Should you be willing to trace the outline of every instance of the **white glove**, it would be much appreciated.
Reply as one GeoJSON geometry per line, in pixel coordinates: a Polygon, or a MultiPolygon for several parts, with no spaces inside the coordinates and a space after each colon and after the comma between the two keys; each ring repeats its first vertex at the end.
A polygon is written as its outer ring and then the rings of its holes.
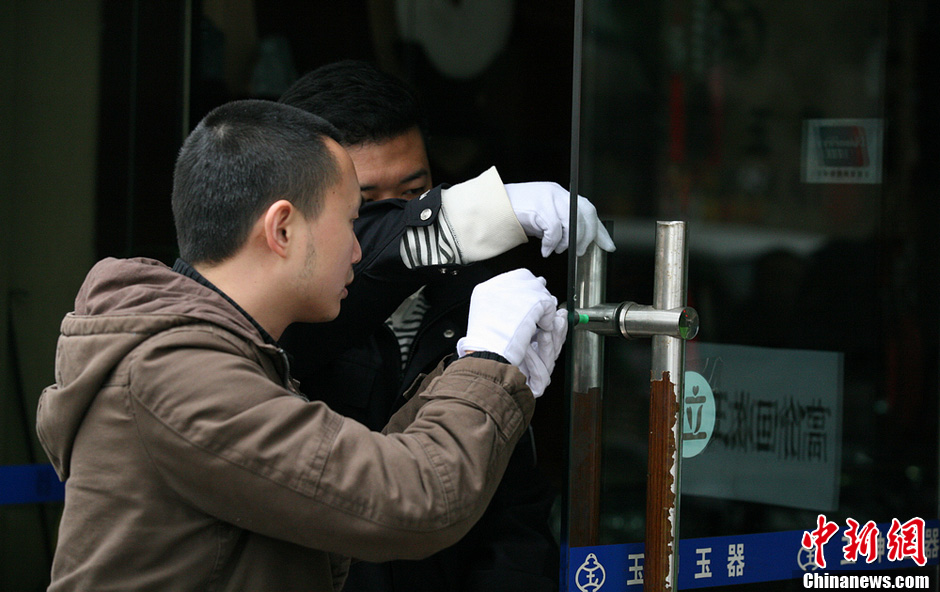
{"type": "Polygon", "coordinates": [[[528,269],[517,269],[497,276],[476,286],[471,297],[467,334],[457,342],[457,352],[461,357],[469,351],[486,351],[499,354],[515,366],[521,366],[538,331],[537,323],[547,326],[554,326],[546,317],[554,317],[558,301],[545,289],[546,279],[534,276],[528,269]]]}
{"type": "Polygon", "coordinates": [[[539,321],[537,333],[530,345],[520,369],[527,377],[527,383],[536,398],[542,395],[549,384],[554,366],[567,335],[567,310],[558,310],[552,315],[547,315],[539,321]]]}
{"type": "MultiPolygon", "coordinates": [[[[504,185],[512,208],[527,235],[542,239],[541,254],[546,257],[553,252],[561,253],[568,247],[570,198],[570,193],[555,182],[529,182],[504,185]]],[[[609,252],[615,251],[615,244],[598,218],[596,208],[585,198],[578,195],[577,255],[582,255],[593,240],[602,249],[609,252]]]]}

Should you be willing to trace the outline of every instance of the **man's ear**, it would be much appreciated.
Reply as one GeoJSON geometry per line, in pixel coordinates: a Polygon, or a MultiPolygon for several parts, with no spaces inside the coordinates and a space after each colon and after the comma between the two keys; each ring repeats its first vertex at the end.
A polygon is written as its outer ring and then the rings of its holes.
{"type": "Polygon", "coordinates": [[[262,219],[262,224],[266,243],[269,249],[280,257],[286,257],[290,241],[294,239],[293,233],[296,232],[294,223],[301,214],[292,203],[283,199],[275,202],[268,207],[262,219]]]}

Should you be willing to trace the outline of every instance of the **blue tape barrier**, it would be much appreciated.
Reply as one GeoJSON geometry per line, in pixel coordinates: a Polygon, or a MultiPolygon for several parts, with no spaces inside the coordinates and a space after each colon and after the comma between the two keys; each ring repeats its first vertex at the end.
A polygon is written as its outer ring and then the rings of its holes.
{"type": "MultiPolygon", "coordinates": [[[[802,547],[802,535],[814,527],[810,525],[804,530],[679,540],[679,558],[678,589],[693,589],[801,578],[806,573],[819,572],[883,570],[918,567],[916,561],[908,556],[899,561],[888,561],[883,539],[891,524],[878,524],[880,532],[878,543],[878,558],[869,564],[863,556],[854,562],[846,562],[843,550],[846,541],[837,534],[823,547],[827,570],[819,570],[814,560],[814,551],[802,547]]],[[[569,548],[568,591],[603,592],[610,590],[643,591],[644,543],[569,548]]],[[[924,537],[924,554],[928,565],[937,565],[940,552],[940,520],[926,520],[924,537]]],[[[842,525],[840,535],[846,529],[842,525]]]]}
{"type": "Polygon", "coordinates": [[[60,482],[51,464],[30,464],[28,465],[16,465],[0,466],[0,505],[42,503],[63,501],[65,493],[64,483],[60,482]]]}

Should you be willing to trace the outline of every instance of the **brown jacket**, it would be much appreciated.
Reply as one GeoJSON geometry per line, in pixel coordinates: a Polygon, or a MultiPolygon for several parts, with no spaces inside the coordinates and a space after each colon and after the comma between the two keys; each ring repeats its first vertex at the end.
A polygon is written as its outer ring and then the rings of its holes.
{"type": "Polygon", "coordinates": [[[289,376],[287,358],[281,349],[265,343],[252,324],[219,294],[153,260],[106,260],[93,267],[76,299],[75,311],[64,318],[56,356],[56,384],[45,389],[40,400],[36,427],[43,445],[67,488],[50,590],[338,590],[350,556],[375,561],[422,558],[457,541],[482,514],[533,411],[534,401],[522,374],[512,366],[482,359],[459,359],[425,379],[417,394],[391,421],[384,436],[300,396],[289,376]]]}

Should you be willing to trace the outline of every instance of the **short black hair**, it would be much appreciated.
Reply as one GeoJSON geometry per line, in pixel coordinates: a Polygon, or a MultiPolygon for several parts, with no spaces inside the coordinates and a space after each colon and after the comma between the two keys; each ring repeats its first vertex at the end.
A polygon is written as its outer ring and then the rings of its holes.
{"type": "Polygon", "coordinates": [[[244,244],[252,227],[266,208],[279,199],[289,200],[306,216],[318,216],[325,191],[341,180],[339,164],[325,142],[327,136],[339,142],[340,134],[327,121],[298,109],[271,101],[257,100],[242,100],[224,104],[214,109],[201,121],[184,142],[176,161],[172,198],[172,208],[181,258],[191,263],[218,263],[235,254],[244,244]]]}
{"type": "Polygon", "coordinates": [[[417,127],[426,143],[428,126],[424,112],[416,95],[403,81],[368,62],[357,60],[344,60],[322,66],[302,76],[278,100],[324,118],[338,128],[343,135],[342,144],[347,147],[367,143],[380,143],[417,127]]]}

